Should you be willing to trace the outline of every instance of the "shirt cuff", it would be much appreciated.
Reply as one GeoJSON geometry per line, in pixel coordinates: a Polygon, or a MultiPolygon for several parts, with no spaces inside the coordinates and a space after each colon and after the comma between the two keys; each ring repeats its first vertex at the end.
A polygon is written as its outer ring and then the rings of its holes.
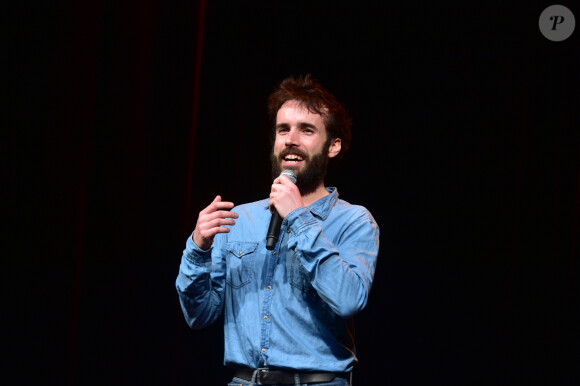
{"type": "Polygon", "coordinates": [[[297,234],[301,232],[304,228],[308,226],[316,223],[316,220],[311,213],[308,207],[303,206],[296,209],[289,213],[286,218],[288,224],[288,228],[293,232],[297,234]]]}
{"type": "Polygon", "coordinates": [[[186,247],[184,252],[184,256],[194,263],[204,265],[211,259],[211,253],[212,247],[206,250],[201,249],[193,240],[193,232],[188,238],[186,243],[186,247]]]}

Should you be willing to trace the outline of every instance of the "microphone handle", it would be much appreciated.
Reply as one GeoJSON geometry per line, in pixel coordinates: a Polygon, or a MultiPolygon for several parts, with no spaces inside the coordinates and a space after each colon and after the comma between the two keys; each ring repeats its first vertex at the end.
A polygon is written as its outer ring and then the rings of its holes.
{"type": "MultiPolygon", "coordinates": [[[[283,220],[277,211],[275,210],[272,214],[268,230],[266,240],[267,238],[266,248],[269,250],[273,250],[278,240],[281,225],[283,220]]],[[[287,169],[282,171],[280,175],[284,175],[290,179],[296,185],[297,179],[296,173],[292,170],[287,169]]]]}
{"type": "Polygon", "coordinates": [[[273,250],[278,240],[281,225],[283,220],[277,211],[272,212],[272,217],[270,223],[267,235],[267,239],[266,248],[269,250],[273,250]]]}

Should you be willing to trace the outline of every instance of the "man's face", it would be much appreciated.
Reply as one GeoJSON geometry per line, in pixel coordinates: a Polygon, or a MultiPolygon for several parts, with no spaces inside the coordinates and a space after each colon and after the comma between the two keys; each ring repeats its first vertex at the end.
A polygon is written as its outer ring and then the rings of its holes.
{"type": "Polygon", "coordinates": [[[331,144],[327,143],[327,135],[323,116],[309,112],[307,108],[300,106],[298,102],[292,100],[283,104],[278,111],[276,121],[276,133],[272,155],[272,167],[273,177],[277,177],[282,170],[289,169],[294,170],[297,175],[297,184],[303,194],[317,186],[324,178],[329,157],[334,157],[340,150],[340,140],[338,140],[338,151],[334,151],[336,147],[335,140],[331,144]]]}

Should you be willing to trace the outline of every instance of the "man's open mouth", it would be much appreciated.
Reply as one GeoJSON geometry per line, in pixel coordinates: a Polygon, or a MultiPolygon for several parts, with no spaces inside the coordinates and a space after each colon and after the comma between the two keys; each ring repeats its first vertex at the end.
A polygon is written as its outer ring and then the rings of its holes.
{"type": "Polygon", "coordinates": [[[283,161],[287,164],[293,165],[301,162],[304,161],[304,157],[300,155],[292,153],[290,153],[283,156],[282,157],[283,161]]]}
{"type": "Polygon", "coordinates": [[[288,154],[283,157],[284,159],[285,160],[290,162],[294,161],[295,162],[303,161],[304,159],[305,158],[301,156],[296,154],[288,154]]]}

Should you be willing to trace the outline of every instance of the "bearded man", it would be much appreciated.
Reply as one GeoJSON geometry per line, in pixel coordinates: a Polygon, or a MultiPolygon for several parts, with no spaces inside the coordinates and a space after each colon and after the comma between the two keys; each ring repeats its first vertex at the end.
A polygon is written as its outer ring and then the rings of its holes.
{"type": "Polygon", "coordinates": [[[274,129],[274,139],[271,158],[274,178],[269,199],[237,206],[218,195],[210,205],[200,212],[193,235],[187,240],[176,282],[177,291],[186,321],[191,328],[200,329],[212,323],[224,312],[224,365],[234,369],[234,377],[230,385],[351,385],[352,371],[358,360],[355,351],[353,316],[366,306],[374,276],[379,246],[379,227],[368,210],[339,199],[336,187],[325,187],[324,179],[329,161],[340,157],[349,147],[351,136],[351,121],[343,105],[328,91],[308,75],[304,77],[286,78],[269,97],[268,108],[274,129]],[[272,216],[278,214],[282,220],[276,245],[266,248],[266,235],[272,216]],[[284,172],[291,169],[297,177],[296,185],[284,172]]]}

